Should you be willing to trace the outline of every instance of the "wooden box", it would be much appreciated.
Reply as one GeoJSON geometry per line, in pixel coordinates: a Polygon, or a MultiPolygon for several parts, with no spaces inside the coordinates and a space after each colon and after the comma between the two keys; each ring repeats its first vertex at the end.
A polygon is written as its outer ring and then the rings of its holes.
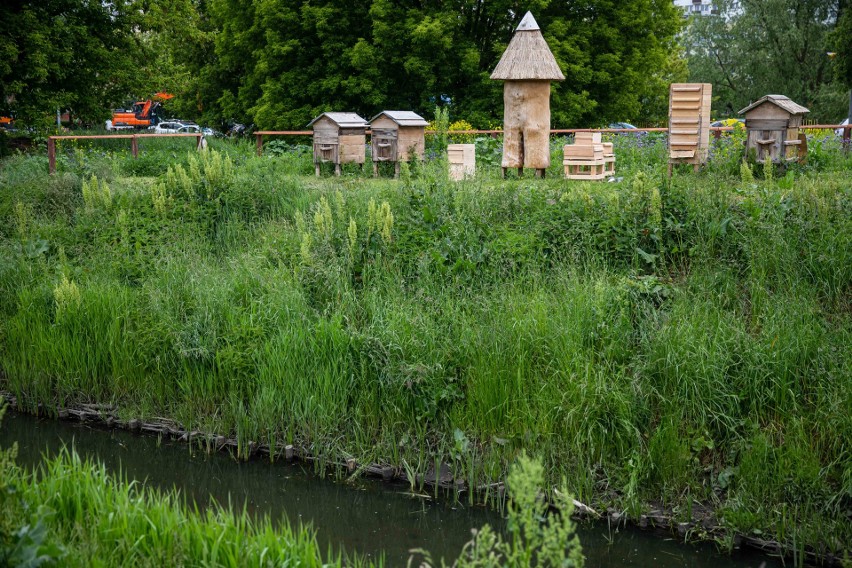
{"type": "Polygon", "coordinates": [[[475,144],[448,144],[449,175],[450,179],[457,181],[470,177],[475,177],[475,144]]]}
{"type": "Polygon", "coordinates": [[[668,136],[669,152],[669,173],[673,164],[680,163],[692,164],[696,170],[702,164],[706,162],[709,149],[710,112],[712,100],[712,85],[708,83],[675,83],[670,86],[669,124],[668,136]]]}

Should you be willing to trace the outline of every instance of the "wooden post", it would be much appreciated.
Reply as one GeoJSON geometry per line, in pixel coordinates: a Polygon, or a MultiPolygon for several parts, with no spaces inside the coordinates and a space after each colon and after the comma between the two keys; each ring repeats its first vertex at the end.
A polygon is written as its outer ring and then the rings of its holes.
{"type": "Polygon", "coordinates": [[[256,135],[256,141],[257,155],[260,156],[262,155],[262,149],[263,143],[262,139],[263,135],[261,134],[257,134],[256,132],[255,137],[256,135]]]}
{"type": "Polygon", "coordinates": [[[852,123],[845,125],[843,130],[842,143],[846,153],[850,152],[850,144],[852,144],[852,123]]]}
{"type": "Polygon", "coordinates": [[[197,134],[196,139],[196,149],[199,151],[203,150],[203,145],[202,141],[203,135],[201,134],[197,134]]]}
{"type": "Polygon", "coordinates": [[[138,140],[136,136],[134,135],[131,139],[131,152],[133,159],[138,158],[138,140]]]}
{"type": "Polygon", "coordinates": [[[341,174],[341,167],[340,163],[336,163],[338,164],[335,164],[335,175],[339,177],[341,174]]]}
{"type": "Polygon", "coordinates": [[[47,145],[48,151],[49,174],[55,174],[56,170],[56,152],[55,139],[52,137],[48,137],[47,145]]]}
{"type": "Polygon", "coordinates": [[[714,137],[717,140],[721,138],[722,131],[717,129],[713,131],[714,137]]]}

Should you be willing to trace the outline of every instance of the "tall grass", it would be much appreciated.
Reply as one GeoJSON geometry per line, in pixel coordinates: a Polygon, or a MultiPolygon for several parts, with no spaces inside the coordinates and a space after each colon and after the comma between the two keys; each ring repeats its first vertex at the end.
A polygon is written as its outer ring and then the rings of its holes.
{"type": "Polygon", "coordinates": [[[305,155],[254,157],[249,148],[228,148],[228,159],[177,153],[157,177],[128,175],[118,158],[104,156],[97,168],[81,158],[50,179],[36,157],[7,159],[0,180],[0,382],[28,407],[90,401],[115,403],[127,414],[169,416],[188,426],[236,435],[242,448],[252,441],[299,444],[322,456],[384,462],[422,474],[444,461],[457,477],[476,483],[503,480],[512,461],[525,449],[545,457],[546,474],[585,500],[608,500],[637,514],[646,502],[661,500],[686,515],[693,501],[720,505],[725,522],[740,530],[759,529],[829,551],[852,539],[852,527],[842,513],[852,495],[850,316],[852,277],[852,194],[847,180],[852,163],[836,149],[820,146],[811,164],[770,180],[741,178],[741,158],[724,139],[716,144],[713,165],[698,174],[679,172],[668,181],[659,140],[615,137],[622,183],[567,183],[561,179],[499,179],[495,169],[463,183],[450,183],[442,161],[404,168],[401,181],[373,180],[353,171],[337,179],[305,177],[305,155]],[[110,183],[110,200],[84,200],[81,187],[95,176],[110,183]]]}

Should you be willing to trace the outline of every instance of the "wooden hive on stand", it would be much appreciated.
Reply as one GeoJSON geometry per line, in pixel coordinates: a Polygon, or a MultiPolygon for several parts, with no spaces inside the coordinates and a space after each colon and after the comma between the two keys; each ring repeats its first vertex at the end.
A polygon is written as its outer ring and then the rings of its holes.
{"type": "Polygon", "coordinates": [[[564,154],[563,165],[566,179],[581,180],[601,180],[614,174],[615,157],[612,143],[603,143],[599,132],[576,132],[573,144],[564,146],[563,150],[564,154]]]}
{"type": "Polygon", "coordinates": [[[712,85],[708,83],[675,83],[670,86],[669,126],[669,175],[674,164],[692,164],[695,170],[706,162],[709,148],[710,111],[712,99],[712,85]]]}
{"type": "Polygon", "coordinates": [[[795,160],[803,160],[807,152],[806,138],[799,132],[804,114],[809,113],[808,109],[781,95],[767,95],[742,110],[738,114],[744,114],[747,133],[746,150],[747,155],[754,150],[757,161],[761,163],[770,158],[775,163],[784,163],[795,160]]]}
{"type": "Polygon", "coordinates": [[[399,163],[413,157],[422,160],[424,156],[425,146],[425,128],[429,123],[419,115],[411,111],[383,111],[370,120],[371,132],[371,146],[374,174],[378,176],[378,162],[395,162],[395,175],[399,175],[399,163]]]}
{"type": "Polygon", "coordinates": [[[448,144],[448,150],[449,176],[452,180],[459,181],[465,178],[475,176],[475,144],[448,144]]]}
{"type": "Polygon", "coordinates": [[[313,127],[313,158],[316,176],[320,176],[320,163],[325,162],[335,163],[335,174],[340,176],[342,163],[356,163],[363,166],[365,159],[367,121],[355,113],[347,112],[326,112],[315,118],[308,126],[313,127]]]}
{"type": "Polygon", "coordinates": [[[517,168],[520,176],[525,168],[532,168],[543,177],[546,169],[550,164],[549,138],[550,134],[550,82],[565,79],[532,14],[528,11],[516,29],[515,33],[492,74],[490,79],[504,81],[504,139],[502,160],[503,176],[508,168],[517,168]]]}

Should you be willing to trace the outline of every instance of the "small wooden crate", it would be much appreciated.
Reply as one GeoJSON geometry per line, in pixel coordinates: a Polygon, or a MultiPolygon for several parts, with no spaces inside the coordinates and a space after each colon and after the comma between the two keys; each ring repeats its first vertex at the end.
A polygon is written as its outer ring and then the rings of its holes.
{"type": "Polygon", "coordinates": [[[601,132],[576,132],[573,145],[564,145],[563,151],[564,155],[563,164],[566,179],[581,180],[603,180],[608,176],[614,174],[614,167],[615,159],[612,143],[602,143],[601,132]]]}
{"type": "Polygon", "coordinates": [[[603,180],[606,176],[606,163],[603,144],[593,144],[589,145],[577,144],[565,145],[563,149],[564,154],[563,165],[566,179],[579,180],[603,180]]]}
{"type": "Polygon", "coordinates": [[[448,151],[449,173],[450,180],[459,181],[469,177],[474,177],[476,168],[475,159],[475,144],[448,144],[448,151]]]}
{"type": "Polygon", "coordinates": [[[675,83],[670,86],[669,124],[668,136],[669,150],[669,173],[675,163],[692,164],[695,169],[706,162],[709,149],[710,110],[712,99],[712,85],[708,83],[675,83]]]}

